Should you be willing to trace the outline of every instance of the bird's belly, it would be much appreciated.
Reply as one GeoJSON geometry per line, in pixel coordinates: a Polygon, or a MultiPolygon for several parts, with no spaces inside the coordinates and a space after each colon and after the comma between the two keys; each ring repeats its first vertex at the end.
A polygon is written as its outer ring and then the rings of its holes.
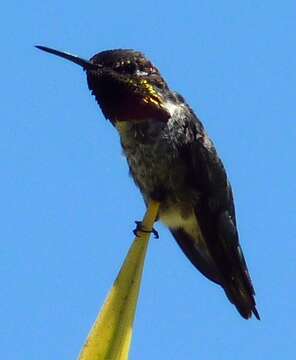
{"type": "Polygon", "coordinates": [[[139,141],[135,138],[127,137],[129,138],[122,138],[122,143],[129,166],[131,174],[146,200],[153,198],[157,193],[156,199],[163,199],[168,197],[175,201],[179,201],[185,197],[190,197],[189,193],[187,168],[175,146],[168,139],[161,139],[158,141],[143,142],[139,141]]]}
{"type": "MultiPolygon", "coordinates": [[[[155,138],[142,136],[141,132],[134,133],[130,130],[122,129],[120,130],[122,144],[133,178],[140,189],[147,205],[152,198],[160,201],[159,219],[166,226],[173,230],[181,229],[187,233],[193,241],[194,245],[198,251],[208,258],[209,256],[207,245],[202,235],[194,209],[194,205],[199,199],[199,193],[194,189],[190,185],[188,170],[186,163],[180,154],[176,145],[172,140],[171,136],[164,134],[155,138]]],[[[127,123],[125,127],[130,126],[127,123]]]]}

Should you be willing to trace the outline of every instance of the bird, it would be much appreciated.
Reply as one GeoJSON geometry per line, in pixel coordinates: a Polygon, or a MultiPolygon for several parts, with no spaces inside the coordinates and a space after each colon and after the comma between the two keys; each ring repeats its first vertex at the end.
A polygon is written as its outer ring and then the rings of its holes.
{"type": "Polygon", "coordinates": [[[142,52],[131,49],[118,49],[101,51],[88,60],[71,54],[40,45],[35,45],[39,49],[63,58],[81,66],[86,73],[89,90],[95,98],[104,116],[118,131],[123,151],[126,157],[130,173],[141,193],[147,206],[152,199],[160,203],[158,218],[170,231],[179,246],[192,264],[207,278],[222,287],[227,297],[243,318],[248,319],[254,315],[259,321],[260,317],[256,307],[255,293],[239,239],[232,189],[223,164],[201,121],[179,93],[171,90],[158,69],[142,52]]]}

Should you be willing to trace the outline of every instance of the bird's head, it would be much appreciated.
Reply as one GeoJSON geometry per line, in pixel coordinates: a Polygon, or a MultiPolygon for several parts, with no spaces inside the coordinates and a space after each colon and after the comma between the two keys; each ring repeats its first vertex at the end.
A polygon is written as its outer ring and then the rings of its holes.
{"type": "Polygon", "coordinates": [[[152,118],[161,121],[167,121],[170,115],[165,106],[166,95],[169,89],[157,68],[140,52],[122,49],[103,51],[93,56],[89,61],[67,53],[41,46],[36,47],[42,50],[64,58],[77,64],[83,67],[87,74],[87,79],[89,88],[99,104],[104,115],[114,124],[121,121],[139,121],[152,118]]]}

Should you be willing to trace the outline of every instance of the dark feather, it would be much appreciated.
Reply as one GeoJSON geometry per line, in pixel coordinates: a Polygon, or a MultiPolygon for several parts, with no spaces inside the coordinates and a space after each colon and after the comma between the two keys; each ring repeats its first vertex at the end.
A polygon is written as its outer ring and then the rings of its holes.
{"type": "Polygon", "coordinates": [[[211,141],[205,133],[200,122],[197,120],[196,127],[191,129],[194,134],[195,140],[182,149],[184,157],[184,161],[188,161],[188,167],[191,171],[191,186],[199,191],[200,197],[194,207],[195,213],[203,236],[218,273],[213,275],[212,271],[213,267],[210,268],[199,259],[200,254],[191,246],[190,240],[183,241],[181,236],[175,236],[177,241],[192,263],[206,276],[212,280],[220,283],[230,301],[235,305],[242,316],[247,319],[250,318],[252,313],[259,319],[259,315],[256,306],[254,298],[255,294],[245,260],[239,243],[239,239],[236,224],[234,206],[231,187],[228,181],[224,167],[211,141]]]}
{"type": "Polygon", "coordinates": [[[195,240],[182,229],[169,229],[180,247],[192,264],[206,277],[210,280],[220,285],[221,285],[221,279],[219,276],[218,270],[213,262],[209,262],[207,258],[202,254],[202,252],[197,249],[195,245],[195,240]]]}

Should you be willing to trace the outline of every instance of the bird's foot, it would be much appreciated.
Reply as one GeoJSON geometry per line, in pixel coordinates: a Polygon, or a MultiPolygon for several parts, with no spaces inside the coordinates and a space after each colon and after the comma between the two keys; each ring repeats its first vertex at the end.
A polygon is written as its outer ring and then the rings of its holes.
{"type": "Polygon", "coordinates": [[[136,225],[136,227],[133,231],[134,235],[138,237],[139,237],[138,232],[139,231],[145,233],[151,233],[155,236],[153,237],[157,239],[159,238],[159,233],[158,235],[157,229],[156,231],[153,227],[151,231],[150,231],[143,229],[142,224],[142,222],[141,221],[135,221],[136,225]]]}

